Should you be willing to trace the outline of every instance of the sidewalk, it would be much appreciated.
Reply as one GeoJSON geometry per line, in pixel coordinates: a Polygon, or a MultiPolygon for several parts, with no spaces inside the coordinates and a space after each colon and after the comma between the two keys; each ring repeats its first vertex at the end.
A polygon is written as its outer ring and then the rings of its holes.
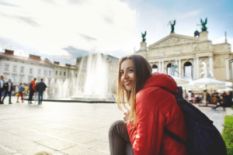
{"type": "MultiPolygon", "coordinates": [[[[115,104],[97,104],[77,103],[45,102],[40,106],[35,103],[29,106],[26,101],[24,104],[19,103],[10,105],[6,104],[4,105],[0,105],[0,155],[33,155],[37,152],[42,151],[47,151],[54,155],[109,155],[108,140],[108,129],[111,123],[114,121],[122,118],[122,114],[118,110],[115,104]]],[[[222,130],[223,120],[225,112],[220,109],[215,111],[207,107],[201,108],[211,118],[217,126],[219,130],[222,130]]]]}

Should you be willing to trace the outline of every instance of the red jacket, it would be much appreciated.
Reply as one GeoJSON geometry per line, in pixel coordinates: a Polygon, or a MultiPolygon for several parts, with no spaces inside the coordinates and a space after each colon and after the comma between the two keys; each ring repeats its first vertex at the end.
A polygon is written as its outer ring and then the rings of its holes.
{"type": "Polygon", "coordinates": [[[136,95],[136,110],[137,122],[134,128],[131,123],[127,123],[127,127],[134,154],[135,155],[187,155],[186,150],[184,145],[178,142],[164,134],[164,127],[183,138],[186,139],[186,132],[183,115],[180,109],[177,104],[174,96],[168,92],[159,87],[165,87],[175,92],[177,88],[176,82],[169,76],[165,74],[156,73],[149,78],[146,82],[142,90],[139,91],[136,95]]]}
{"type": "Polygon", "coordinates": [[[34,91],[36,91],[36,84],[35,80],[32,80],[31,82],[33,92],[34,91]]]}

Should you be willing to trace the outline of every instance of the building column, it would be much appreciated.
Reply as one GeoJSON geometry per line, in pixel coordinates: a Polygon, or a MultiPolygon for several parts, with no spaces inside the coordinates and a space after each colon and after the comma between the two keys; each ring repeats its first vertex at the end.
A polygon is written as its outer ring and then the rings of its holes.
{"type": "Polygon", "coordinates": [[[193,75],[193,79],[198,79],[200,77],[199,70],[199,66],[200,68],[199,63],[199,57],[196,57],[194,60],[194,64],[193,75]]]}
{"type": "Polygon", "coordinates": [[[213,57],[211,55],[209,58],[209,70],[211,76],[212,74],[214,78],[213,67],[213,57]]]}
{"type": "Polygon", "coordinates": [[[161,72],[161,61],[159,59],[158,64],[158,72],[161,72]]]}
{"type": "Polygon", "coordinates": [[[164,72],[164,60],[162,60],[161,71],[163,74],[164,72]]]}
{"type": "Polygon", "coordinates": [[[179,59],[178,62],[179,69],[178,70],[179,74],[179,78],[182,78],[182,68],[181,59],[179,59]]]}
{"type": "Polygon", "coordinates": [[[225,60],[225,70],[226,68],[225,72],[225,76],[226,74],[225,80],[230,80],[230,68],[229,64],[230,66],[229,60],[227,57],[225,60]]]}

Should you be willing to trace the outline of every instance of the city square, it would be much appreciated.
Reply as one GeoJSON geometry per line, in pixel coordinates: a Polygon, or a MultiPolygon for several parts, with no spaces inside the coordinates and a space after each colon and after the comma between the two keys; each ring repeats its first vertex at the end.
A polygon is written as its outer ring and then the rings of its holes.
{"type": "MultiPolygon", "coordinates": [[[[44,151],[56,155],[109,155],[108,132],[110,126],[114,121],[122,119],[123,115],[119,110],[115,104],[105,103],[90,104],[86,103],[45,102],[41,105],[37,105],[37,102],[30,105],[26,103],[23,104],[19,103],[10,105],[6,104],[0,107],[0,152],[1,155],[33,155],[38,152],[44,151]]],[[[225,112],[221,108],[217,110],[213,110],[209,107],[202,107],[201,110],[206,113],[220,131],[223,129],[223,120],[225,115],[232,115],[233,111],[228,107],[225,112]]]]}
{"type": "Polygon", "coordinates": [[[188,1],[120,0],[62,0],[58,1],[52,0],[16,1],[0,0],[0,138],[0,155],[97,155],[128,154],[144,155],[173,154],[184,155],[188,152],[197,155],[233,155],[233,52],[232,48],[233,42],[233,12],[231,7],[233,2],[229,0],[217,2],[213,5],[211,0],[202,1],[192,0],[188,1]],[[116,120],[121,120],[127,122],[127,127],[123,121],[111,128],[109,137],[109,129],[116,120]],[[123,103],[123,110],[119,110],[117,103],[123,103]],[[191,104],[205,114],[204,115],[194,108],[189,108],[191,104]],[[128,146],[132,146],[133,153],[128,150],[128,146]],[[219,154],[217,148],[223,148],[219,154]]]}

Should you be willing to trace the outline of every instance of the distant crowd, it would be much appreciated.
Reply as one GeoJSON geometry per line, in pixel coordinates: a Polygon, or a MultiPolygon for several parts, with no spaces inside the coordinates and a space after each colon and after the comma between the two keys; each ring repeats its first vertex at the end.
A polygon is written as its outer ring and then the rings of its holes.
{"type": "Polygon", "coordinates": [[[19,103],[21,100],[21,103],[24,103],[24,97],[27,96],[28,96],[28,103],[31,104],[32,104],[33,98],[35,97],[35,93],[36,91],[38,96],[37,98],[39,106],[41,104],[42,104],[44,92],[46,90],[47,86],[44,82],[43,78],[42,80],[41,78],[39,82],[36,82],[37,79],[35,78],[27,84],[25,83],[19,83],[18,85],[14,85],[11,79],[6,80],[5,81],[4,76],[1,75],[0,78],[0,104],[4,104],[4,101],[7,96],[9,100],[8,101],[9,104],[13,104],[12,103],[11,97],[15,95],[17,98],[16,103],[19,103]]]}
{"type": "Polygon", "coordinates": [[[205,90],[201,93],[195,93],[191,90],[184,94],[185,99],[192,103],[196,104],[201,103],[207,106],[210,105],[216,105],[213,108],[215,109],[219,107],[223,107],[223,110],[225,107],[229,107],[233,105],[233,103],[232,99],[233,95],[232,91],[228,91],[221,93],[215,91],[212,93],[210,93],[206,90],[205,90]]]}

